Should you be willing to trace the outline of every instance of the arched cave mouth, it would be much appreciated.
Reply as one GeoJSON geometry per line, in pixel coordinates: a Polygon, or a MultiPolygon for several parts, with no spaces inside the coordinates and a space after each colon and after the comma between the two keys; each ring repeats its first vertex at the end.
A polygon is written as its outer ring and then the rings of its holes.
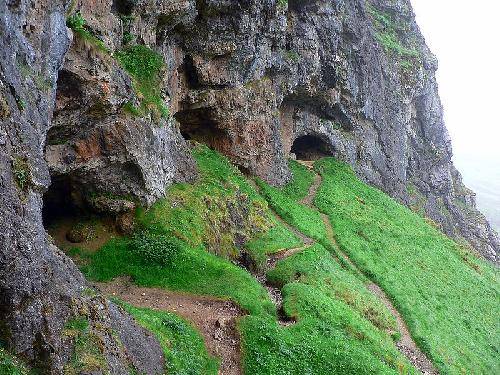
{"type": "Polygon", "coordinates": [[[110,239],[121,235],[121,233],[117,228],[116,218],[112,215],[95,211],[89,205],[78,185],[72,181],[71,176],[65,175],[52,177],[52,183],[43,197],[43,206],[42,213],[44,228],[58,247],[64,251],[71,251],[75,248],[88,252],[93,252],[98,250],[110,239]]]}
{"type": "Polygon", "coordinates": [[[332,151],[331,146],[326,141],[319,137],[314,135],[306,135],[296,138],[291,149],[291,153],[295,154],[297,160],[302,160],[307,161],[316,160],[320,159],[324,157],[332,156],[332,151]]]}

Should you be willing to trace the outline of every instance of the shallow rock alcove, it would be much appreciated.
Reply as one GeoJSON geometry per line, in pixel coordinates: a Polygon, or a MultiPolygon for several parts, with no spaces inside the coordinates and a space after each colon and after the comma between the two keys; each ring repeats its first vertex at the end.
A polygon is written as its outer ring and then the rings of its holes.
{"type": "Polygon", "coordinates": [[[326,141],[319,137],[314,135],[304,135],[296,138],[292,145],[291,153],[295,155],[297,160],[317,160],[323,157],[332,156],[332,152],[331,147],[326,141]]]}

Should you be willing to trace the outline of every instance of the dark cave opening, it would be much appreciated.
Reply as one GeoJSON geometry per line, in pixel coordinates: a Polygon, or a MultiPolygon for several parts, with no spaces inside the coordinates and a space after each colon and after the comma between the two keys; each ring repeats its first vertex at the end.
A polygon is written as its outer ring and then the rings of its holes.
{"type": "Polygon", "coordinates": [[[186,77],[187,83],[189,88],[192,89],[198,89],[201,87],[199,77],[195,67],[193,57],[189,55],[186,55],[183,62],[182,69],[186,77]]]}
{"type": "Polygon", "coordinates": [[[83,199],[80,193],[75,188],[69,176],[56,176],[52,178],[52,182],[48,189],[43,196],[43,208],[42,213],[43,217],[43,221],[45,228],[49,228],[61,221],[81,216],[85,212],[84,208],[83,199]]]}
{"type": "Polygon", "coordinates": [[[52,178],[52,183],[43,197],[43,204],[42,215],[44,227],[47,232],[51,237],[54,244],[64,251],[69,251],[76,246],[85,251],[96,251],[104,245],[110,239],[121,235],[117,220],[115,216],[97,211],[91,208],[82,191],[76,183],[67,175],[57,176],[52,178]]]}
{"type": "Polygon", "coordinates": [[[131,16],[134,9],[137,3],[137,0],[114,0],[113,3],[112,9],[115,9],[119,14],[127,16],[131,16]]]}
{"type": "Polygon", "coordinates": [[[226,143],[227,145],[228,136],[225,130],[218,128],[217,123],[213,119],[210,111],[205,108],[200,109],[189,110],[178,112],[174,116],[180,124],[180,132],[184,139],[194,141],[205,144],[211,148],[222,152],[226,143]]]}
{"type": "Polygon", "coordinates": [[[317,160],[324,157],[332,156],[332,152],[331,147],[326,141],[321,138],[317,136],[311,135],[306,135],[296,138],[291,149],[291,153],[295,154],[296,159],[309,161],[312,160],[317,160]]]}

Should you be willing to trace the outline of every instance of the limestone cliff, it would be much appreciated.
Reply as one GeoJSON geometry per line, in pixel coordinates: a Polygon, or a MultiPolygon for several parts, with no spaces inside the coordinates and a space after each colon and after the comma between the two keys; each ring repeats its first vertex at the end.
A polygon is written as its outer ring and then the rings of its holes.
{"type": "MultiPolygon", "coordinates": [[[[92,320],[114,328],[124,313],[106,301],[86,294],[85,281],[75,266],[50,243],[43,225],[42,208],[64,206],[109,212],[120,220],[137,204],[152,204],[175,181],[190,181],[197,175],[185,140],[201,141],[225,154],[244,171],[278,185],[291,177],[286,162],[289,157],[311,158],[328,153],[351,164],[360,177],[437,222],[448,235],[467,241],[486,258],[498,262],[499,238],[475,207],[474,194],[464,186],[451,161],[452,151],[444,123],[435,76],[437,63],[421,36],[408,0],[123,0],[61,1],[5,0],[0,2],[0,223],[0,336],[14,351],[54,372],[62,371],[73,344],[62,334],[66,321],[84,311],[92,320]]],[[[149,334],[133,325],[120,328],[122,345],[96,328],[94,333],[106,344],[105,357],[113,373],[122,373],[127,366],[154,374],[162,360],[160,351],[149,334]],[[135,356],[126,346],[138,348],[135,356]]]]}

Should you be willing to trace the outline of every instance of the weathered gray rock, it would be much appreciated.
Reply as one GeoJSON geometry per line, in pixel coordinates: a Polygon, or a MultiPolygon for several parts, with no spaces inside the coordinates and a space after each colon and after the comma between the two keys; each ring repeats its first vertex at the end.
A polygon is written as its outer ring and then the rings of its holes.
{"type": "Polygon", "coordinates": [[[44,158],[44,146],[53,111],[58,71],[71,41],[65,23],[65,3],[61,1],[20,1],[0,1],[0,99],[1,106],[0,149],[0,280],[0,337],[13,352],[45,372],[59,374],[70,361],[74,344],[72,338],[64,334],[66,324],[70,319],[83,318],[89,325],[87,333],[101,342],[101,354],[108,359],[97,373],[124,374],[134,367],[140,372],[159,373],[163,365],[163,356],[160,351],[151,349],[151,345],[159,345],[141,328],[133,324],[123,331],[123,336],[134,336],[128,343],[135,345],[132,356],[110,333],[115,320],[129,319],[123,311],[116,310],[110,315],[108,303],[102,298],[89,296],[85,280],[71,260],[50,244],[42,223],[42,194],[50,183],[49,171],[44,158]]]}

